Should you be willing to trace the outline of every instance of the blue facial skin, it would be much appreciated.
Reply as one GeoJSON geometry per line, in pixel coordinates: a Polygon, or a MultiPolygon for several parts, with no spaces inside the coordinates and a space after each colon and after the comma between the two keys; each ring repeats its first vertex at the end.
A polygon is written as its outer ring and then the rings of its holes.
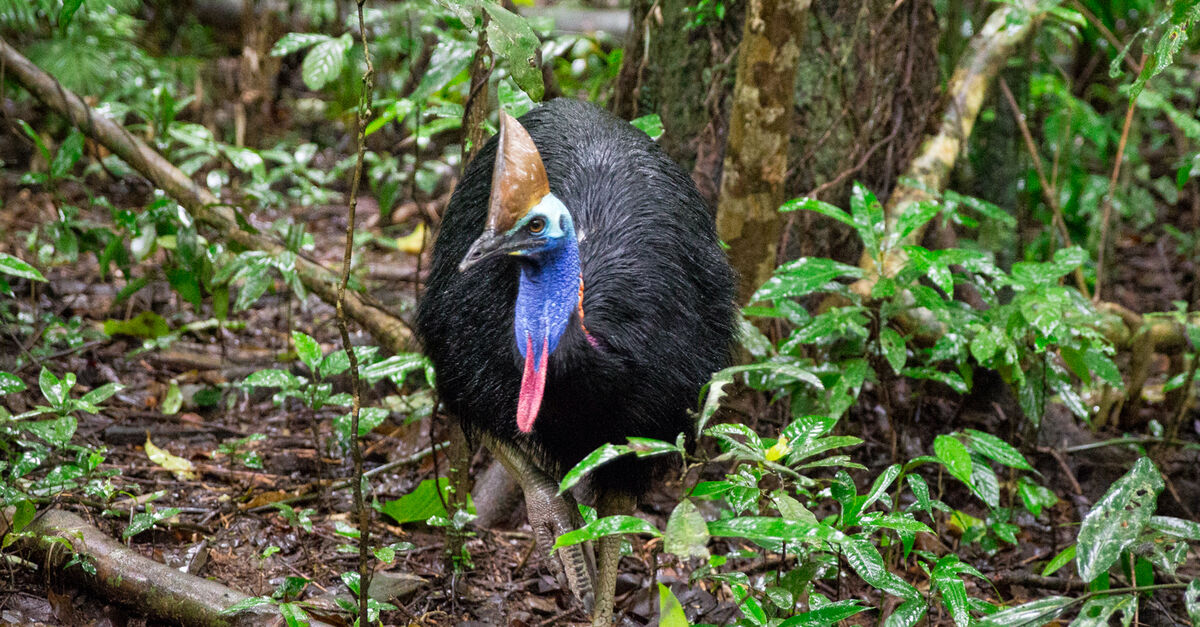
{"type": "Polygon", "coordinates": [[[532,237],[533,246],[509,253],[520,257],[522,261],[514,321],[515,340],[522,357],[526,357],[527,346],[531,345],[534,352],[533,364],[540,363],[542,346],[545,340],[549,352],[553,352],[566,329],[572,314],[579,307],[580,287],[580,268],[578,243],[571,215],[562,202],[549,193],[505,235],[514,235],[522,231],[532,237]],[[542,230],[534,234],[532,227],[539,225],[535,220],[541,220],[542,230]]]}

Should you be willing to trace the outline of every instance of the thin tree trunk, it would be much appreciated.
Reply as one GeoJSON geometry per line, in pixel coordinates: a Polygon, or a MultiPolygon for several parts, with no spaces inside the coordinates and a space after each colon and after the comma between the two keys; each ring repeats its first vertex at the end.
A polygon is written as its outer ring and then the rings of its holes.
{"type": "Polygon", "coordinates": [[[746,304],[756,288],[770,277],[776,263],[776,252],[782,224],[778,210],[784,199],[787,170],[787,157],[793,118],[794,86],[804,20],[810,0],[752,0],[748,5],[737,69],[717,214],[718,235],[730,246],[730,260],[739,277],[738,303],[746,304]]]}

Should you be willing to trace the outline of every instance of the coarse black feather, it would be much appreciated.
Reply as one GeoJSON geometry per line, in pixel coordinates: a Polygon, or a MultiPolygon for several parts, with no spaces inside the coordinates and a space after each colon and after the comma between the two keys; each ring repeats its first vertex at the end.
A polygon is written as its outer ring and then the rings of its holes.
{"type": "MultiPolygon", "coordinates": [[[[550,360],[543,401],[532,434],[518,432],[515,417],[523,363],[514,339],[513,323],[520,262],[510,257],[487,261],[460,273],[457,266],[485,225],[496,142],[493,136],[468,167],[447,208],[434,249],[433,263],[418,315],[418,332],[436,368],[441,399],[471,433],[483,430],[520,446],[556,478],[604,442],[624,443],[628,435],[670,440],[692,428],[686,411],[697,406],[699,390],[713,372],[727,365],[734,329],[734,276],[718,243],[711,214],[688,175],[639,130],[591,104],[559,98],[534,109],[520,118],[541,154],[552,191],[571,212],[577,231],[584,286],[584,325],[600,346],[591,346],[574,318],[550,360]]],[[[629,461],[600,470],[593,479],[597,487],[642,492],[650,478],[646,466],[629,461]]]]}

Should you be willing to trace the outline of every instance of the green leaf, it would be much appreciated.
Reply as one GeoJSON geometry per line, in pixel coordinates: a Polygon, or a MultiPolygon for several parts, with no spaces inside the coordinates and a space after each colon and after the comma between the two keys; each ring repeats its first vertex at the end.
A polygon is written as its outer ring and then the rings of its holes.
{"type": "Polygon", "coordinates": [[[22,391],[28,388],[23,380],[11,373],[0,371],[0,396],[22,391]]]}
{"type": "Polygon", "coordinates": [[[647,134],[653,141],[658,139],[664,134],[664,128],[660,117],[656,112],[652,114],[641,116],[630,121],[630,124],[647,134]]]}
{"type": "Polygon", "coordinates": [[[783,621],[778,627],[825,627],[835,625],[847,618],[870,608],[862,605],[858,599],[847,599],[826,604],[820,607],[794,616],[783,621]]]}
{"type": "Polygon", "coordinates": [[[1191,581],[1185,591],[1184,596],[1186,609],[1190,619],[1194,625],[1200,624],[1200,578],[1196,578],[1191,581]]]}
{"type": "Polygon", "coordinates": [[[880,332],[880,345],[883,352],[884,356],[895,373],[899,374],[903,369],[907,359],[907,348],[903,336],[897,331],[890,327],[884,327],[880,332]]]}
{"type": "Polygon", "coordinates": [[[186,301],[198,309],[201,305],[203,297],[198,275],[194,272],[180,268],[169,268],[164,270],[168,282],[175,291],[186,301]]]}
{"type": "Polygon", "coordinates": [[[966,383],[959,374],[951,372],[945,372],[929,367],[912,367],[904,369],[901,373],[904,376],[916,379],[922,379],[936,381],[949,387],[958,393],[963,394],[967,393],[969,389],[966,383]]]}
{"type": "Polygon", "coordinates": [[[800,210],[807,210],[815,212],[843,223],[854,228],[855,224],[851,216],[841,209],[831,204],[811,198],[798,198],[785,202],[779,209],[780,212],[788,212],[800,210]]]}
{"type": "Polygon", "coordinates": [[[436,515],[449,516],[442,501],[451,502],[452,496],[451,487],[447,478],[438,478],[437,482],[433,479],[427,479],[423,481],[409,493],[395,500],[385,502],[380,508],[381,512],[389,516],[399,524],[414,522],[423,522],[436,515]],[[439,486],[442,492],[440,498],[438,492],[439,486]]]}
{"type": "Polygon", "coordinates": [[[1022,500],[1023,504],[1028,511],[1036,517],[1040,515],[1043,508],[1054,506],[1058,501],[1058,497],[1050,490],[1023,477],[1018,478],[1018,493],[1022,500]]]}
{"type": "Polygon", "coordinates": [[[1076,555],[1077,545],[1072,544],[1049,561],[1042,571],[1042,576],[1049,576],[1067,564],[1073,561],[1076,555]]]}
{"type": "Polygon", "coordinates": [[[696,506],[691,500],[685,498],[676,507],[667,522],[664,539],[663,550],[668,553],[676,555],[685,560],[691,557],[701,557],[706,558],[710,555],[707,546],[709,535],[706,522],[696,506]]]}
{"type": "Polygon", "coordinates": [[[104,322],[103,330],[105,334],[110,336],[124,335],[144,339],[156,339],[170,334],[170,328],[165,319],[153,311],[143,311],[132,319],[126,320],[109,319],[104,322]]]}
{"type": "Polygon", "coordinates": [[[126,387],[119,383],[112,382],[98,387],[83,395],[80,399],[83,402],[93,405],[97,405],[105,401],[121,390],[126,387]]]}
{"type": "Polygon", "coordinates": [[[1137,607],[1137,599],[1133,594],[1096,597],[1088,600],[1081,609],[1076,619],[1070,623],[1071,627],[1108,627],[1114,614],[1120,612],[1122,617],[1119,624],[1128,627],[1132,620],[1137,607]]]}
{"type": "Polygon", "coordinates": [[[0,252],[0,273],[6,274],[30,280],[46,282],[46,278],[35,268],[31,265],[16,257],[6,253],[0,252]]]}
{"type": "Polygon", "coordinates": [[[956,574],[936,569],[933,574],[932,580],[940,595],[943,603],[949,611],[957,627],[967,627],[970,623],[970,616],[968,608],[968,598],[964,583],[956,574]]]}
{"type": "Polygon", "coordinates": [[[648,534],[655,537],[662,537],[662,533],[648,521],[632,516],[621,515],[604,517],[590,523],[579,529],[563,534],[557,538],[552,548],[556,549],[612,535],[618,535],[634,533],[643,534],[648,534]]]}
{"type": "Polygon", "coordinates": [[[1061,596],[1053,596],[1034,601],[987,616],[982,619],[976,624],[980,627],[1039,627],[1051,622],[1065,611],[1073,603],[1074,599],[1061,596]]]}
{"type": "Polygon", "coordinates": [[[35,144],[44,161],[48,163],[52,161],[52,156],[47,146],[38,133],[27,123],[24,120],[18,119],[16,121],[25,133],[35,144]]]}
{"type": "Polygon", "coordinates": [[[519,118],[535,106],[533,100],[510,79],[506,78],[497,83],[497,98],[502,110],[515,118],[519,118]]]}
{"type": "Polygon", "coordinates": [[[884,216],[882,207],[874,194],[860,183],[856,181],[853,185],[850,202],[853,225],[867,252],[873,255],[879,252],[881,240],[885,226],[884,216]]]}
{"type": "Polygon", "coordinates": [[[924,599],[919,598],[906,601],[900,605],[887,617],[883,623],[883,627],[915,627],[924,616],[927,610],[927,604],[924,599]]]}
{"type": "Polygon", "coordinates": [[[1034,470],[1018,450],[1000,438],[989,433],[967,428],[966,432],[971,450],[1008,467],[1030,471],[1034,470]]]}
{"type": "Polygon", "coordinates": [[[892,245],[902,241],[918,228],[924,225],[936,216],[941,209],[935,202],[923,201],[908,204],[897,221],[895,232],[890,243],[892,245]]]}
{"type": "Polygon", "coordinates": [[[896,575],[888,571],[878,550],[872,543],[864,539],[847,537],[841,544],[848,563],[863,580],[877,589],[902,598],[909,599],[918,598],[920,594],[918,590],[896,575]]]}
{"type": "Polygon", "coordinates": [[[57,20],[60,33],[65,35],[72,20],[75,14],[83,4],[83,0],[64,0],[60,9],[57,20]]]}
{"type": "Polygon", "coordinates": [[[47,368],[43,366],[39,376],[39,386],[43,396],[52,407],[59,408],[67,401],[69,390],[73,387],[74,379],[73,373],[68,373],[61,380],[57,377],[47,368]]]}
{"type": "Polygon", "coordinates": [[[242,386],[247,387],[271,387],[289,389],[293,389],[299,387],[302,383],[301,379],[287,371],[276,369],[267,369],[253,372],[242,381],[242,386]]]}
{"type": "Polygon", "coordinates": [[[809,257],[788,262],[778,268],[773,276],[760,287],[751,298],[751,302],[800,297],[821,289],[836,279],[844,277],[862,278],[863,273],[862,269],[829,259],[809,257]]]}
{"type": "Polygon", "coordinates": [[[12,517],[8,536],[6,540],[14,534],[19,533],[32,521],[36,513],[36,507],[33,502],[27,499],[21,499],[15,503],[15,508],[12,517]]]}
{"type": "MultiPolygon", "coordinates": [[[[359,422],[358,437],[364,437],[380,425],[390,416],[390,410],[378,407],[361,407],[359,411],[359,422]]],[[[346,413],[335,418],[334,428],[342,442],[348,444],[352,426],[352,413],[346,413]]]]}
{"type": "Polygon", "coordinates": [[[332,38],[327,35],[315,33],[293,33],[286,34],[275,43],[270,52],[270,55],[278,57],[287,55],[313,45],[331,40],[332,38]]]}
{"type": "Polygon", "coordinates": [[[523,90],[535,101],[539,101],[543,98],[544,87],[541,69],[536,62],[539,39],[525,19],[490,0],[483,0],[481,4],[491,18],[487,26],[487,36],[489,45],[517,84],[523,90]]]}
{"type": "Polygon", "coordinates": [[[173,517],[179,514],[181,510],[173,507],[155,511],[138,513],[133,516],[129,524],[122,533],[122,538],[127,540],[151,528],[159,522],[173,517]]]}
{"type": "Polygon", "coordinates": [[[64,140],[49,167],[49,173],[52,179],[60,179],[69,173],[82,156],[84,144],[84,135],[77,129],[72,129],[68,137],[64,140]]]}
{"type": "Polygon", "coordinates": [[[318,374],[317,368],[322,358],[322,352],[320,346],[316,340],[310,336],[300,331],[293,331],[292,336],[293,342],[298,356],[314,375],[318,374]]]}
{"type": "Polygon", "coordinates": [[[951,474],[967,485],[971,485],[971,480],[973,464],[967,449],[956,437],[945,435],[939,435],[935,438],[934,447],[935,454],[951,474]]]}
{"type": "Polygon", "coordinates": [[[1152,516],[1149,521],[1149,526],[1154,529],[1162,533],[1183,539],[1195,541],[1200,541],[1200,522],[1173,517],[1161,516],[1152,516]]]}
{"type": "Polygon", "coordinates": [[[260,606],[273,604],[273,599],[265,596],[251,597],[240,601],[222,610],[221,614],[227,615],[236,614],[251,608],[260,606]]]}
{"type": "Polygon", "coordinates": [[[1122,552],[1136,541],[1154,513],[1157,495],[1165,487],[1161,475],[1149,458],[1141,457],[1129,472],[1114,483],[1102,498],[1084,518],[1078,535],[1077,566],[1081,578],[1086,582],[1091,582],[1104,573],[1115,563],[1122,552]]]}
{"type": "Polygon", "coordinates": [[[826,524],[769,517],[748,516],[710,522],[707,524],[710,536],[743,538],[754,541],[782,541],[791,543],[798,542],[837,541],[843,537],[841,532],[826,524]]]}
{"type": "Polygon", "coordinates": [[[666,585],[658,582],[659,594],[659,623],[660,627],[688,627],[689,623],[686,617],[682,606],[680,602],[666,585]]]}
{"type": "Polygon", "coordinates": [[[563,494],[572,488],[590,472],[616,458],[629,452],[619,445],[606,443],[588,455],[563,476],[559,489],[559,494],[563,494]]]}
{"type": "MultiPolygon", "coordinates": [[[[373,383],[383,378],[388,378],[398,386],[403,386],[406,378],[412,371],[423,370],[428,373],[432,371],[432,362],[426,357],[418,353],[404,353],[389,357],[361,369],[362,376],[369,382],[373,383]]],[[[327,371],[323,364],[321,373],[325,376],[331,376],[332,373],[327,371]]]]}
{"type": "Polygon", "coordinates": [[[314,46],[306,55],[301,68],[301,75],[304,82],[310,90],[317,91],[341,74],[345,63],[346,54],[352,45],[353,40],[349,32],[336,39],[329,39],[314,46]]]}
{"type": "Polygon", "coordinates": [[[281,615],[285,620],[286,627],[304,627],[311,624],[311,618],[299,603],[280,603],[278,607],[281,615]]]}

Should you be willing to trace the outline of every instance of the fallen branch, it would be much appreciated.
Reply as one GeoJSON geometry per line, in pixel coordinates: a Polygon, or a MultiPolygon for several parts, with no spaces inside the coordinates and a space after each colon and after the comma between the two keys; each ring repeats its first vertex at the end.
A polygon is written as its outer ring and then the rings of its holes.
{"type": "MultiPolygon", "coordinates": [[[[78,95],[63,87],[58,81],[35,65],[4,40],[0,38],[0,62],[5,72],[51,109],[65,117],[89,137],[103,145],[188,210],[192,216],[213,229],[226,239],[243,247],[276,254],[285,249],[278,241],[242,228],[235,208],[221,202],[206,189],[197,184],[162,156],[113,120],[92,110],[78,95]]],[[[347,292],[344,305],[346,314],[358,323],[386,348],[396,353],[410,350],[411,334],[404,322],[362,294],[347,292]]],[[[337,300],[337,276],[315,261],[299,256],[296,261],[296,270],[305,287],[332,306],[337,300]]]]}
{"type": "MultiPolygon", "coordinates": [[[[8,550],[12,550],[49,572],[61,572],[75,576],[108,599],[120,601],[156,619],[190,625],[213,626],[246,626],[279,623],[283,620],[273,605],[260,605],[235,615],[222,614],[225,609],[250,597],[242,593],[210,580],[185,573],[150,559],[127,547],[73,513],[60,510],[48,510],[31,522],[8,550]],[[95,575],[87,575],[80,566],[66,567],[75,556],[95,567],[95,575]]],[[[11,507],[0,518],[0,538],[8,533],[12,511],[11,507]]]]}

